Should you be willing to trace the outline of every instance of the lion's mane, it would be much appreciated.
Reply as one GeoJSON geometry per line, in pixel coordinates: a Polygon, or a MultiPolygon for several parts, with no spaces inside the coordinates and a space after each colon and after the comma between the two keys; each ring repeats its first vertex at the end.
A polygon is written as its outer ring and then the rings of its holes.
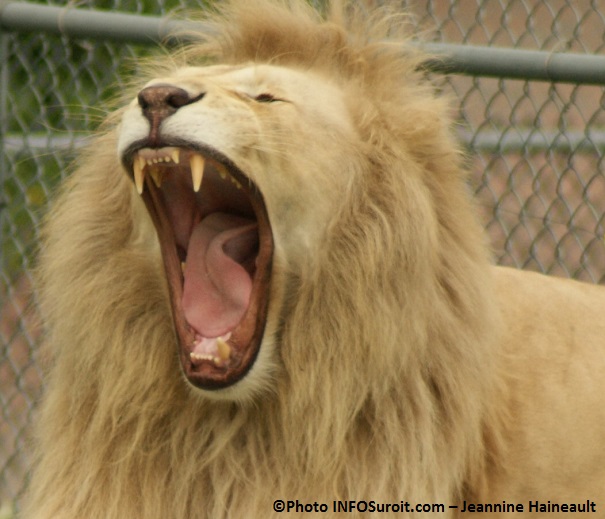
{"type": "Polygon", "coordinates": [[[115,116],[81,156],[76,169],[65,183],[43,227],[40,266],[40,303],[47,328],[48,376],[36,434],[35,465],[26,517],[33,519],[271,517],[275,498],[330,503],[335,499],[372,499],[385,502],[449,503],[461,497],[468,487],[476,488],[498,440],[490,425],[498,421],[488,404],[497,390],[492,342],[497,323],[488,298],[491,288],[489,261],[481,229],[475,221],[459,153],[450,136],[447,108],[423,79],[422,57],[400,34],[405,21],[386,9],[369,12],[350,6],[333,6],[323,19],[301,2],[228,1],[210,19],[213,37],[149,66],[149,78],[178,63],[270,63],[320,73],[342,87],[355,125],[365,145],[351,152],[361,172],[326,225],[323,246],[306,266],[295,271],[277,263],[274,271],[283,295],[277,338],[279,357],[272,382],[248,402],[209,401],[196,394],[180,376],[170,307],[155,232],[116,155],[115,116]]]}

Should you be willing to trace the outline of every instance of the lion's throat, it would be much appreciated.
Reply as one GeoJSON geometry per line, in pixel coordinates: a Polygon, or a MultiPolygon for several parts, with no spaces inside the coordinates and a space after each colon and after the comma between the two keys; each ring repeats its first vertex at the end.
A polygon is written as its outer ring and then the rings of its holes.
{"type": "Polygon", "coordinates": [[[237,216],[223,213],[212,213],[195,226],[189,241],[185,268],[182,305],[186,320],[201,337],[211,338],[224,336],[233,330],[240,322],[244,316],[249,304],[252,287],[252,277],[255,267],[255,261],[258,250],[257,222],[237,216]]]}

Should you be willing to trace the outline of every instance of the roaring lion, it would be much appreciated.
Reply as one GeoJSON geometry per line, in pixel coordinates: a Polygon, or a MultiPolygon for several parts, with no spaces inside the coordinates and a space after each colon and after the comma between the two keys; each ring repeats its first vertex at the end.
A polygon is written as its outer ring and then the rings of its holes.
{"type": "Polygon", "coordinates": [[[131,519],[264,518],[289,516],[366,517],[373,512],[382,517],[456,517],[479,512],[485,516],[570,517],[582,512],[605,518],[605,289],[494,266],[466,184],[463,158],[450,133],[449,109],[426,80],[424,55],[406,41],[400,17],[387,8],[370,10],[337,1],[321,15],[301,0],[231,0],[210,15],[204,39],[147,67],[127,99],[83,154],[49,214],[42,233],[39,293],[51,363],[36,433],[34,470],[24,517],[31,519],[131,519]]]}

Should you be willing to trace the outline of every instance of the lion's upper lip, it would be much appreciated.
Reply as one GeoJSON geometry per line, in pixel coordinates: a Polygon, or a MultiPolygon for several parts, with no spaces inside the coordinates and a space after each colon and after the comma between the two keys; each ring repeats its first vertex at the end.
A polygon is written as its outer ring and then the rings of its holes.
{"type": "Polygon", "coordinates": [[[267,312],[273,241],[264,201],[256,185],[229,160],[209,147],[176,145],[153,147],[140,143],[131,147],[122,159],[143,198],[157,230],[170,291],[175,325],[180,344],[180,356],[185,375],[195,386],[211,389],[232,385],[245,375],[255,360],[262,338],[267,312]]]}

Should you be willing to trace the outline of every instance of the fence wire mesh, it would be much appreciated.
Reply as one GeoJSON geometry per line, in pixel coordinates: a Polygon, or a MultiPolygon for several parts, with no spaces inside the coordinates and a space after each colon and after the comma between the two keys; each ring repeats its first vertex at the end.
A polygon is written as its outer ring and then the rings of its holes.
{"type": "MultiPolygon", "coordinates": [[[[36,230],[40,215],[57,182],[66,174],[78,142],[105,114],[106,100],[122,87],[124,78],[136,68],[133,58],[150,52],[151,48],[38,34],[0,33],[0,412],[0,518],[16,510],[26,485],[28,461],[27,433],[37,398],[41,392],[41,360],[36,349],[41,333],[31,292],[36,243],[36,230]]],[[[605,178],[602,173],[605,142],[604,94],[603,87],[455,76],[434,78],[445,94],[451,96],[457,109],[461,139],[468,145],[471,184],[498,263],[594,282],[605,281],[605,178]]],[[[603,53],[605,45],[605,18],[597,2],[566,0],[453,0],[408,0],[400,3],[409,11],[424,40],[562,52],[603,53]]],[[[145,0],[84,1],[78,5],[133,13],[162,15],[174,9],[198,7],[203,4],[174,0],[155,1],[145,0]]]]}

